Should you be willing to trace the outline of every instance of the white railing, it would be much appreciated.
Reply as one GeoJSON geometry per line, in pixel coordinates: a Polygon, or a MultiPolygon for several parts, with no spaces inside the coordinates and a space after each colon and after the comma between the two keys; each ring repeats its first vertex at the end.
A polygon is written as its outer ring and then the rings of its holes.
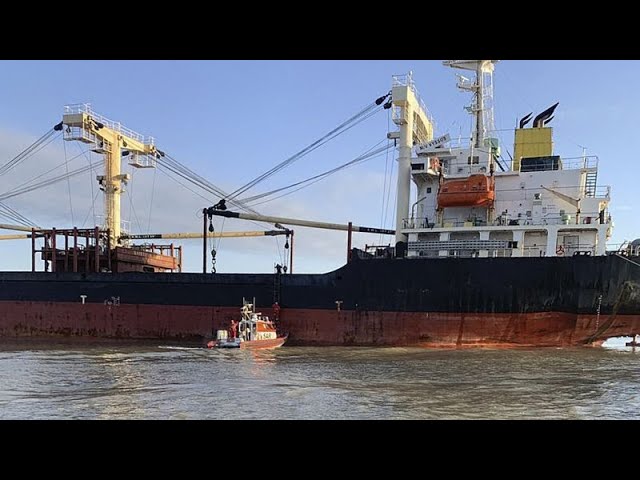
{"type": "Polygon", "coordinates": [[[590,155],[592,156],[573,157],[562,158],[562,165],[564,170],[581,169],[597,169],[599,162],[599,157],[594,155],[590,155]]]}
{"type": "Polygon", "coordinates": [[[423,100],[418,91],[413,80],[412,71],[407,74],[399,75],[392,75],[392,86],[407,86],[411,89],[414,94],[419,105],[422,109],[432,126],[435,133],[436,128],[436,124],[434,119],[423,100]]]}
{"type": "Polygon", "coordinates": [[[110,129],[117,131],[128,137],[138,141],[144,144],[153,145],[155,141],[153,137],[145,136],[125,127],[119,122],[115,122],[93,111],[90,103],[83,103],[81,104],[72,104],[64,106],[64,114],[78,114],[83,113],[91,116],[95,120],[103,124],[110,129]]]}
{"type": "MultiPolygon", "coordinates": [[[[403,218],[403,229],[427,229],[440,228],[451,229],[475,227],[507,227],[561,225],[573,226],[594,225],[600,224],[600,219],[599,212],[582,212],[580,215],[580,223],[576,224],[575,216],[568,214],[563,215],[555,214],[549,214],[540,219],[535,219],[527,217],[499,217],[490,223],[482,219],[473,219],[465,221],[457,219],[443,219],[441,223],[437,223],[432,219],[424,217],[403,218]]],[[[612,220],[610,216],[605,211],[604,220],[605,224],[611,224],[612,220]]]]}

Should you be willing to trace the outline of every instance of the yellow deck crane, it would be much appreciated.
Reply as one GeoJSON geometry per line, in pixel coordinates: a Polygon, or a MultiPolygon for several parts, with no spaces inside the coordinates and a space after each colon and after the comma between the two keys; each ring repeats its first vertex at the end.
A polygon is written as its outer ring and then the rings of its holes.
{"type": "Polygon", "coordinates": [[[35,270],[36,253],[41,253],[47,270],[50,261],[51,271],[182,271],[182,250],[180,246],[154,244],[134,246],[127,245],[130,240],[179,239],[208,238],[241,238],[292,234],[292,231],[256,231],[240,232],[131,234],[121,229],[121,196],[124,186],[130,179],[129,175],[121,172],[122,159],[127,158],[130,165],[137,168],[156,168],[156,161],[165,154],[156,148],[153,137],[144,136],[93,111],[90,104],[65,105],[61,125],[64,141],[78,141],[89,145],[90,150],[104,156],[104,173],[96,178],[104,195],[104,226],[91,229],[44,229],[5,224],[0,224],[0,229],[28,232],[5,235],[0,235],[0,240],[32,239],[32,270],[35,270]],[[44,247],[38,250],[35,243],[38,238],[44,239],[44,247]]]}
{"type": "Polygon", "coordinates": [[[121,174],[121,161],[123,156],[129,156],[129,164],[138,168],[155,168],[157,158],[161,155],[155,145],[153,137],[146,137],[129,129],[94,112],[89,104],[66,105],[63,116],[64,132],[64,141],[78,141],[92,145],[90,150],[104,155],[105,163],[104,174],[97,177],[101,189],[104,193],[104,201],[105,227],[109,233],[110,246],[118,246],[121,242],[121,211],[120,207],[123,183],[129,182],[129,174],[121,174]]]}

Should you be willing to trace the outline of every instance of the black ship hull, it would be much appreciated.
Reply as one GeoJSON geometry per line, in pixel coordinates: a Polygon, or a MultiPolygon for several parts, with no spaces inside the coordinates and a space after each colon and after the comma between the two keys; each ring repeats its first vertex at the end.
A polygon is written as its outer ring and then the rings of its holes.
{"type": "Polygon", "coordinates": [[[204,342],[237,315],[243,298],[255,298],[259,310],[271,316],[274,300],[281,306],[279,317],[280,329],[289,334],[289,345],[395,345],[446,346],[485,345],[574,345],[599,343],[611,337],[640,334],[640,258],[608,255],[599,257],[535,258],[358,259],[328,274],[193,274],[0,272],[0,337],[41,337],[62,336],[100,338],[165,339],[204,342]]]}

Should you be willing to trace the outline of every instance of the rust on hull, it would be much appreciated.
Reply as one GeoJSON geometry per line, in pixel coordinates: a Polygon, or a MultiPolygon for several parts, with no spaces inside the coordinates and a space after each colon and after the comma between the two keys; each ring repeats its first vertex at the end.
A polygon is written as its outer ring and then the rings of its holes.
{"type": "MultiPolygon", "coordinates": [[[[556,312],[475,314],[464,313],[390,312],[308,309],[283,309],[280,313],[280,330],[289,334],[287,345],[322,345],[447,347],[456,348],[474,346],[564,346],[598,344],[609,338],[633,335],[640,330],[640,315],[596,315],[560,313],[556,312]]],[[[237,307],[182,306],[126,304],[114,305],[55,302],[5,302],[0,302],[0,337],[77,337],[115,339],[157,339],[195,341],[201,342],[211,338],[216,329],[225,328],[237,314],[237,307]]]]}

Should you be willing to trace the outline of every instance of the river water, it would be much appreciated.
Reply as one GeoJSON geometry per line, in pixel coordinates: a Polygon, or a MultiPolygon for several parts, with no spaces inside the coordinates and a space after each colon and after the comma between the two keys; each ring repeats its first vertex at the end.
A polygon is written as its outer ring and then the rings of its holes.
{"type": "Polygon", "coordinates": [[[490,350],[486,349],[434,350],[399,348],[319,348],[287,347],[263,352],[223,351],[160,345],[78,345],[25,343],[15,344],[3,342],[0,346],[0,419],[416,419],[640,419],[640,352],[625,347],[623,343],[604,348],[490,350]]]}

